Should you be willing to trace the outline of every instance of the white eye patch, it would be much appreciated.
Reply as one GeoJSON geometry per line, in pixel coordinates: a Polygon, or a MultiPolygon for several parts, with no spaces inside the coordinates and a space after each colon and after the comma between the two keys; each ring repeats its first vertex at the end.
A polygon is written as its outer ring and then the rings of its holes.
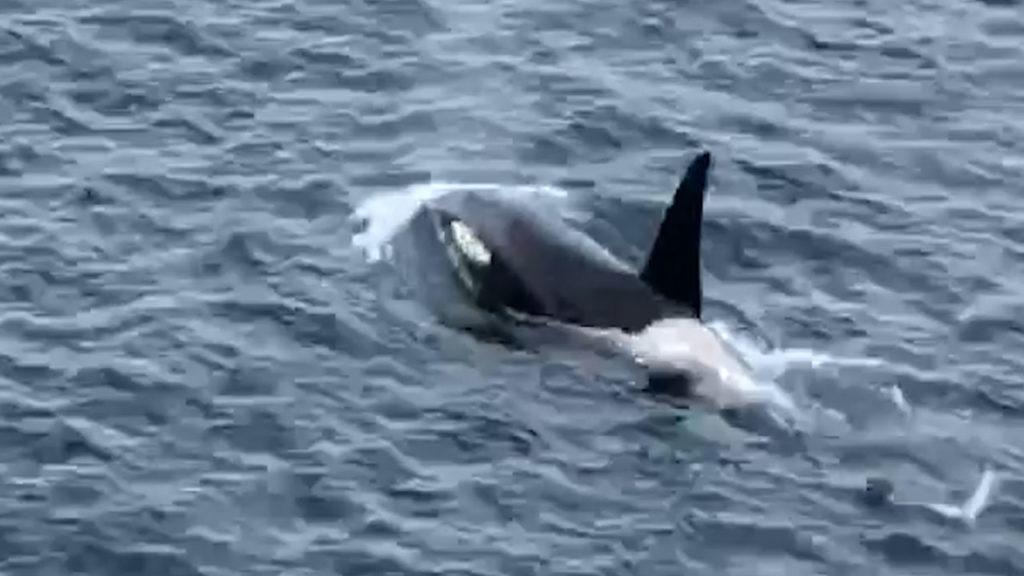
{"type": "Polygon", "coordinates": [[[491,253],[471,228],[460,221],[456,220],[451,222],[450,227],[453,239],[458,249],[464,256],[475,264],[480,265],[486,265],[490,263],[491,259],[491,253]]]}

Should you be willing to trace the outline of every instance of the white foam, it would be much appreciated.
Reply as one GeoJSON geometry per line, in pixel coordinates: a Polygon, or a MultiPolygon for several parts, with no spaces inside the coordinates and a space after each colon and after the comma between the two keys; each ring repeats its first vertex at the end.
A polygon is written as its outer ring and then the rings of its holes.
{"type": "Polygon", "coordinates": [[[517,197],[536,196],[557,199],[564,199],[568,196],[565,190],[556,187],[539,185],[503,185],[492,183],[459,183],[441,181],[414,185],[403,190],[370,196],[357,206],[353,214],[353,218],[364,223],[365,228],[353,236],[352,243],[354,247],[361,249],[367,259],[372,262],[380,259],[387,254],[390,241],[409,221],[423,205],[454,192],[471,190],[483,193],[517,197]]]}
{"type": "Polygon", "coordinates": [[[971,496],[960,506],[941,503],[925,503],[924,506],[949,519],[960,520],[969,525],[973,525],[981,513],[989,504],[995,489],[997,480],[995,472],[989,468],[985,468],[979,483],[971,496]]]}
{"type": "Polygon", "coordinates": [[[906,400],[901,388],[897,385],[894,384],[890,389],[890,395],[893,402],[902,413],[907,414],[911,414],[911,409],[910,405],[906,400]]]}

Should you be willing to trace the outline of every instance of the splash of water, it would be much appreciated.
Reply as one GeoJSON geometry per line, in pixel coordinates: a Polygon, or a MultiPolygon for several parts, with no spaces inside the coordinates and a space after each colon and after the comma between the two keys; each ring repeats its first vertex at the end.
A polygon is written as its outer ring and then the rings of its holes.
{"type": "Polygon", "coordinates": [[[352,245],[363,252],[368,261],[373,262],[387,256],[391,240],[413,217],[421,207],[448,194],[463,191],[474,191],[482,193],[500,195],[520,199],[544,199],[564,200],[568,198],[567,191],[556,187],[539,185],[503,185],[492,183],[431,182],[414,185],[402,190],[371,196],[358,205],[354,211],[353,218],[364,226],[363,230],[353,236],[352,245]]]}
{"type": "Polygon", "coordinates": [[[954,505],[943,503],[918,503],[921,505],[949,519],[961,521],[970,526],[974,525],[981,512],[989,505],[997,484],[996,472],[990,468],[986,467],[974,491],[962,505],[954,505]]]}
{"type": "Polygon", "coordinates": [[[909,403],[906,399],[901,388],[894,383],[889,390],[891,399],[894,405],[904,414],[911,414],[911,407],[909,403]]]}

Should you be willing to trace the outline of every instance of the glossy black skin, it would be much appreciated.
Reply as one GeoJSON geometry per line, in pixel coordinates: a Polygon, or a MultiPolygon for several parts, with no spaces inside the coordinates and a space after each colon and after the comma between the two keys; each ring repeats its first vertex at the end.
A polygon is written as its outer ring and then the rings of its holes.
{"type": "Polygon", "coordinates": [[[636,271],[610,256],[583,233],[524,204],[495,195],[461,191],[437,199],[426,208],[464,283],[481,307],[494,312],[511,311],[532,316],[552,318],[566,323],[599,328],[616,328],[630,332],[641,330],[656,320],[670,316],[688,316],[700,319],[702,304],[700,253],[703,208],[711,160],[709,152],[700,152],[690,163],[667,207],[643,269],[636,271]],[[487,264],[475,263],[453,247],[451,223],[457,220],[469,227],[488,248],[492,256],[487,264]]]}
{"type": "Polygon", "coordinates": [[[568,229],[517,203],[487,195],[459,191],[430,206],[430,212],[444,243],[452,248],[451,223],[458,220],[470,227],[491,251],[491,262],[485,266],[479,266],[452,249],[453,265],[462,269],[470,281],[467,287],[479,306],[491,312],[512,311],[532,316],[548,318],[571,324],[599,328],[616,328],[630,332],[640,330],[656,320],[671,315],[687,315],[689,310],[658,293],[634,271],[601,253],[582,233],[568,229]]]}

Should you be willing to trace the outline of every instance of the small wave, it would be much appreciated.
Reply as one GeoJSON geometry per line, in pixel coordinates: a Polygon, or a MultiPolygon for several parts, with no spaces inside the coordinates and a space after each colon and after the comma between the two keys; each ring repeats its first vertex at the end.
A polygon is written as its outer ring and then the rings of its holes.
{"type": "Polygon", "coordinates": [[[371,196],[356,207],[352,216],[366,227],[352,238],[353,246],[361,250],[369,261],[374,262],[388,255],[391,239],[403,228],[422,206],[448,194],[461,191],[471,191],[508,196],[513,198],[534,197],[562,200],[568,198],[568,193],[561,188],[541,185],[503,185],[492,183],[473,183],[433,182],[414,185],[403,190],[371,196]]]}

